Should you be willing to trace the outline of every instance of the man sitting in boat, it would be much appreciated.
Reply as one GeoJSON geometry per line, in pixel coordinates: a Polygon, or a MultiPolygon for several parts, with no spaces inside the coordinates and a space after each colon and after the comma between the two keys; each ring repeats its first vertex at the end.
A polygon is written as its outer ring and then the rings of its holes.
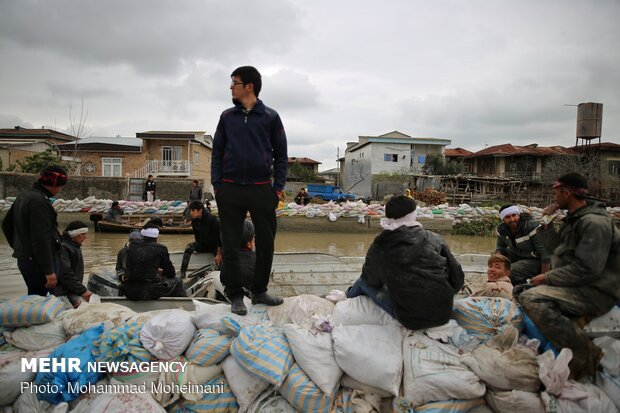
{"type": "Polygon", "coordinates": [[[152,300],[162,297],[182,297],[186,296],[182,280],[175,276],[175,269],[170,259],[167,247],[157,242],[159,231],[157,226],[148,222],[141,231],[143,242],[133,242],[129,245],[124,279],[121,284],[121,293],[131,300],[152,300]]]}
{"type": "Polygon", "coordinates": [[[502,221],[497,228],[496,252],[508,258],[512,265],[510,277],[514,285],[524,284],[528,279],[537,274],[546,272],[549,268],[550,257],[542,243],[538,234],[539,223],[531,218],[529,214],[522,213],[521,209],[515,205],[505,205],[500,210],[500,217],[502,221]]]}
{"type": "Polygon", "coordinates": [[[215,258],[215,264],[219,266],[222,262],[222,248],[221,244],[219,220],[207,211],[202,201],[193,201],[189,204],[189,208],[192,219],[192,228],[196,242],[188,243],[184,253],[179,276],[184,279],[192,255],[196,252],[206,252],[214,254],[215,258]]]}
{"type": "Polygon", "coordinates": [[[571,377],[576,380],[596,373],[598,364],[603,354],[601,349],[595,346],[574,320],[593,318],[604,314],[613,308],[620,298],[620,232],[614,225],[603,203],[587,201],[588,187],[586,179],[578,173],[571,173],[561,176],[553,186],[556,208],[568,210],[564,219],[560,231],[560,244],[554,251],[551,261],[552,269],[530,279],[535,288],[515,287],[514,296],[527,314],[556,348],[571,348],[573,355],[569,365],[571,377]]]}
{"type": "Polygon", "coordinates": [[[59,296],[66,296],[72,306],[76,308],[80,305],[82,300],[89,301],[92,294],[83,284],[84,272],[84,264],[81,246],[87,237],[88,229],[88,225],[80,221],[73,221],[67,225],[61,237],[61,245],[58,278],[58,282],[54,290],[54,295],[59,296]]]}
{"type": "Polygon", "coordinates": [[[512,296],[513,286],[510,279],[511,265],[510,260],[506,257],[500,254],[492,254],[488,260],[487,277],[487,281],[480,290],[473,292],[472,296],[500,297],[512,300],[512,296]]]}
{"type": "Polygon", "coordinates": [[[423,329],[442,325],[448,322],[452,313],[453,297],[463,286],[464,274],[460,265],[451,253],[448,246],[439,235],[423,229],[421,224],[416,220],[416,201],[403,195],[396,195],[388,201],[385,208],[386,218],[381,220],[381,225],[384,229],[374,240],[367,253],[360,277],[346,293],[349,298],[361,295],[367,295],[378,305],[408,328],[414,330],[423,329]]]}
{"type": "Polygon", "coordinates": [[[122,215],[124,215],[124,211],[120,206],[118,201],[113,201],[111,206],[107,212],[106,216],[106,220],[112,222],[124,223],[124,222],[121,218],[122,215]]]}
{"type": "Polygon", "coordinates": [[[129,234],[127,243],[121,248],[117,254],[117,258],[115,270],[119,280],[122,281],[124,277],[127,264],[127,254],[130,244],[134,242],[139,242],[143,240],[142,236],[139,230],[134,230],[129,234]]]}
{"type": "Polygon", "coordinates": [[[255,245],[255,229],[253,224],[250,220],[246,219],[244,223],[239,254],[239,260],[241,280],[243,288],[248,292],[251,292],[254,279],[255,264],[256,260],[255,245]]]}

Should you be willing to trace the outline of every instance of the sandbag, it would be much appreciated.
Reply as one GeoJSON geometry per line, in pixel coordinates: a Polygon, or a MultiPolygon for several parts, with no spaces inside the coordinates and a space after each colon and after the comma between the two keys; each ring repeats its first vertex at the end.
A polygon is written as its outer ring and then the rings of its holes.
{"type": "Polygon", "coordinates": [[[486,408],[486,404],[484,398],[479,398],[463,400],[453,399],[441,401],[436,401],[417,406],[412,406],[410,401],[405,398],[394,399],[392,411],[400,413],[464,413],[473,412],[480,408],[486,408]]]}
{"type": "Polygon", "coordinates": [[[53,405],[47,402],[38,400],[36,393],[28,391],[24,391],[13,404],[12,407],[14,413],[64,413],[68,411],[69,407],[66,401],[57,405],[53,405]]]}
{"type": "Polygon", "coordinates": [[[403,366],[402,349],[402,331],[400,326],[393,325],[337,325],[332,332],[335,359],[342,370],[355,379],[361,382],[384,390],[395,396],[398,396],[402,375],[403,366]]]}
{"type": "Polygon", "coordinates": [[[243,327],[240,331],[238,336],[233,340],[230,349],[231,354],[241,366],[251,373],[276,386],[280,385],[288,373],[293,363],[293,356],[288,342],[285,336],[280,330],[273,327],[261,325],[243,327]]]}
{"type": "Polygon", "coordinates": [[[66,311],[62,318],[63,326],[67,335],[72,336],[77,335],[92,327],[103,323],[111,328],[120,325],[128,319],[136,315],[136,312],[124,306],[113,303],[102,303],[92,304],[83,302],[78,309],[66,311]]]}
{"type": "Polygon", "coordinates": [[[609,337],[600,337],[593,340],[593,344],[594,344],[603,350],[603,356],[600,362],[600,366],[604,369],[605,372],[612,376],[620,376],[620,340],[609,337]]]}
{"type": "Polygon", "coordinates": [[[204,393],[202,398],[197,401],[183,400],[182,398],[178,403],[168,410],[169,412],[180,413],[194,412],[195,413],[209,413],[213,412],[224,413],[235,413],[239,411],[239,406],[234,395],[231,390],[229,384],[222,373],[205,384],[211,387],[212,391],[204,393]]]}
{"type": "Polygon", "coordinates": [[[389,325],[402,326],[399,322],[379,307],[367,296],[359,296],[339,302],[334,306],[332,314],[332,321],[334,325],[389,325]]]}
{"type": "Polygon", "coordinates": [[[230,387],[236,398],[239,405],[239,411],[242,413],[248,411],[250,407],[256,400],[271,384],[250,373],[241,367],[234,357],[228,356],[221,364],[223,372],[230,387]]]}
{"type": "Polygon", "coordinates": [[[343,374],[341,378],[340,383],[341,387],[345,387],[354,390],[367,394],[373,394],[381,397],[382,398],[389,398],[394,396],[386,391],[360,382],[356,380],[347,374],[343,374]]]}
{"type": "Polygon", "coordinates": [[[256,325],[261,324],[268,319],[267,310],[264,306],[253,306],[248,298],[244,296],[244,303],[249,312],[243,317],[230,312],[231,307],[230,304],[213,304],[211,305],[202,303],[196,300],[193,301],[195,306],[195,312],[192,316],[192,320],[198,329],[210,328],[221,332],[226,333],[227,329],[223,326],[221,320],[226,317],[233,319],[242,326],[249,325],[256,325]]]}
{"type": "Polygon", "coordinates": [[[523,321],[520,310],[514,302],[500,297],[470,297],[458,300],[454,304],[452,315],[459,325],[466,329],[470,333],[484,342],[511,324],[516,327],[519,332],[523,330],[523,321]]]}
{"type": "Polygon", "coordinates": [[[503,331],[461,358],[462,363],[469,367],[477,376],[485,382],[488,387],[498,390],[520,390],[528,392],[539,392],[541,385],[539,374],[539,368],[536,355],[530,348],[518,343],[518,332],[514,327],[510,326],[503,331]]]}
{"type": "Polygon", "coordinates": [[[607,373],[603,371],[598,371],[595,379],[595,383],[597,387],[604,391],[607,395],[613,402],[615,404],[616,408],[620,410],[620,376],[612,376],[607,373]]]}
{"type": "Polygon", "coordinates": [[[263,392],[247,410],[248,413],[297,413],[297,411],[282,395],[275,393],[272,389],[268,389],[263,392]]]}
{"type": "Polygon", "coordinates": [[[134,323],[125,323],[117,327],[104,331],[100,337],[95,341],[95,345],[92,352],[97,361],[106,362],[118,362],[127,361],[133,363],[148,362],[151,358],[151,354],[142,344],[139,337],[139,333],[142,326],[134,323]]]}
{"type": "Polygon", "coordinates": [[[607,394],[593,384],[581,382],[573,382],[572,384],[575,390],[584,393],[585,397],[575,400],[561,397],[557,397],[545,391],[541,393],[541,398],[547,411],[551,411],[559,413],[583,413],[600,412],[611,413],[618,412],[612,400],[607,395],[607,394]]]}
{"type": "Polygon", "coordinates": [[[216,364],[225,359],[229,354],[230,346],[233,338],[228,335],[221,333],[217,330],[205,328],[196,331],[192,340],[185,353],[186,358],[193,363],[203,366],[207,366],[216,364]]]}
{"type": "Polygon", "coordinates": [[[57,297],[50,295],[44,297],[36,295],[27,295],[11,299],[0,304],[0,326],[7,327],[24,327],[48,323],[52,321],[65,310],[63,302],[57,297]]]}
{"type": "Polygon", "coordinates": [[[620,337],[620,306],[616,305],[607,313],[594,319],[583,328],[584,332],[596,336],[602,335],[620,337]]]}
{"type": "Polygon", "coordinates": [[[403,378],[403,395],[416,406],[425,404],[434,401],[443,401],[453,399],[466,400],[473,399],[483,396],[486,390],[485,386],[476,375],[467,366],[462,363],[461,357],[454,348],[435,341],[418,332],[409,332],[403,342],[404,373],[403,378]]]}
{"type": "Polygon", "coordinates": [[[7,406],[13,403],[20,394],[22,382],[30,382],[34,380],[36,373],[28,371],[22,371],[21,364],[22,358],[31,360],[35,358],[48,357],[52,350],[50,349],[33,352],[29,352],[18,350],[0,353],[0,406],[7,406]]]}
{"type": "Polygon", "coordinates": [[[11,332],[12,330],[12,329],[0,326],[0,347],[6,344],[6,340],[4,336],[4,333],[7,332],[11,332]]]}
{"type": "Polygon", "coordinates": [[[545,413],[545,406],[541,398],[539,393],[528,392],[519,390],[505,391],[498,391],[488,390],[485,397],[488,405],[497,413],[545,413]]]}
{"type": "Polygon", "coordinates": [[[310,379],[296,363],[293,363],[289,373],[286,378],[278,389],[278,392],[294,407],[300,412],[309,413],[329,413],[334,399],[324,394],[320,390],[310,379]]]}
{"type": "Polygon", "coordinates": [[[282,327],[286,324],[292,323],[308,329],[312,327],[312,319],[314,315],[326,318],[332,315],[334,304],[326,299],[312,295],[303,294],[295,297],[287,297],[282,305],[268,307],[267,312],[270,320],[274,326],[282,327]]]}
{"type": "Polygon", "coordinates": [[[12,331],[6,331],[4,334],[7,342],[18,348],[29,351],[34,351],[44,349],[53,348],[65,342],[66,336],[64,328],[60,320],[55,320],[45,324],[35,325],[27,327],[18,328],[12,331]]]}
{"type": "MultiPolygon", "coordinates": [[[[208,383],[216,377],[221,376],[222,371],[221,367],[216,365],[210,366],[200,366],[189,363],[186,367],[185,371],[162,371],[160,372],[152,392],[153,397],[161,406],[166,407],[181,399],[189,401],[200,401],[203,396],[199,388],[190,385],[202,385],[208,383]]],[[[187,360],[181,356],[170,360],[183,363],[187,360]]]]}
{"type": "Polygon", "coordinates": [[[336,361],[334,354],[334,348],[331,334],[323,332],[312,333],[306,328],[293,324],[288,324],[284,326],[284,332],[290,345],[293,355],[296,361],[302,369],[321,390],[324,394],[331,395],[336,388],[342,374],[342,371],[336,361]]]}
{"type": "Polygon", "coordinates": [[[340,388],[336,396],[334,404],[334,410],[339,413],[379,413],[382,411],[381,406],[382,398],[375,394],[367,394],[361,391],[348,388],[340,388]]]}
{"type": "MultiPolygon", "coordinates": [[[[118,412],[135,413],[158,413],[167,411],[148,393],[101,393],[96,395],[88,405],[88,413],[114,413],[118,412]]],[[[110,380],[111,385],[115,384],[115,379],[110,380]]]]}
{"type": "Polygon", "coordinates": [[[155,316],[144,325],[140,331],[140,340],[145,348],[156,357],[162,360],[168,360],[179,356],[185,352],[193,338],[196,329],[188,312],[183,310],[169,310],[168,312],[162,313],[155,316]]]}

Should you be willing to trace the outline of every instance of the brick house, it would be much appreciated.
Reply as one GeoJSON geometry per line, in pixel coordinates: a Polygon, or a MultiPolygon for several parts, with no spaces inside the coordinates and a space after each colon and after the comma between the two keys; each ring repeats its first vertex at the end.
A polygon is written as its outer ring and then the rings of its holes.
{"type": "Polygon", "coordinates": [[[17,165],[16,162],[39,152],[43,152],[50,149],[58,153],[58,146],[74,141],[77,137],[50,129],[28,129],[17,126],[12,129],[0,129],[0,161],[2,166],[1,170],[5,170],[11,165],[17,165]]]}
{"type": "Polygon", "coordinates": [[[87,143],[71,143],[57,146],[64,158],[73,159],[79,164],[79,168],[76,174],[87,176],[104,177],[125,177],[130,175],[141,168],[145,166],[145,158],[141,146],[98,142],[91,142],[87,143]]]}

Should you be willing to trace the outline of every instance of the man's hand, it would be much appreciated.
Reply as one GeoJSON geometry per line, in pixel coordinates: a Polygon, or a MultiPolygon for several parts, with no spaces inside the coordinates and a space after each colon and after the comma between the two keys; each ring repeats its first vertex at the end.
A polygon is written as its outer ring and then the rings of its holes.
{"type": "Polygon", "coordinates": [[[286,197],[286,195],[284,191],[276,191],[276,195],[277,195],[279,200],[284,200],[286,197]]]}
{"type": "Polygon", "coordinates": [[[92,292],[91,292],[88,290],[86,290],[81,296],[85,301],[89,301],[91,296],[92,296],[92,292]]]}
{"type": "Polygon", "coordinates": [[[56,287],[57,283],[57,277],[55,273],[50,273],[52,274],[47,274],[45,275],[46,279],[46,284],[43,286],[47,289],[52,289],[56,287]]]}
{"type": "Polygon", "coordinates": [[[535,286],[546,284],[546,278],[545,274],[540,274],[530,279],[530,283],[535,286]]]}
{"type": "Polygon", "coordinates": [[[550,263],[542,263],[541,266],[541,274],[544,274],[550,270],[550,263]]]}
{"type": "Polygon", "coordinates": [[[222,262],[222,255],[220,251],[218,251],[217,255],[215,255],[214,261],[215,263],[218,267],[221,266],[222,262]]]}

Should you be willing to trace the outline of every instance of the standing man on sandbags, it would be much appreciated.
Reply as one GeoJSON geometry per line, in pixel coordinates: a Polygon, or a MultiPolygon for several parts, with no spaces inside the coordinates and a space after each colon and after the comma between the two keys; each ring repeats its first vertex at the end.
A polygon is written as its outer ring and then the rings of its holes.
{"type": "Polygon", "coordinates": [[[147,180],[145,183],[143,198],[143,201],[153,202],[155,198],[156,188],[156,183],[154,179],[153,175],[148,175],[147,180]]]}
{"type": "Polygon", "coordinates": [[[586,179],[577,172],[561,176],[553,186],[557,208],[568,210],[560,231],[560,243],[553,253],[550,271],[537,275],[531,279],[532,289],[530,285],[515,288],[514,295],[525,311],[551,343],[558,348],[570,348],[574,355],[569,365],[571,376],[575,380],[595,374],[602,352],[573,320],[596,317],[606,313],[617,303],[620,297],[620,231],[616,229],[603,203],[587,201],[588,187],[586,179]]]}
{"type": "Polygon", "coordinates": [[[230,87],[234,106],[222,113],[214,136],[211,173],[221,224],[224,269],[221,278],[231,303],[231,312],[244,316],[248,312],[243,302],[243,291],[239,268],[239,249],[246,213],[250,213],[256,234],[256,255],[255,278],[252,291],[253,304],[280,305],[284,300],[266,293],[272,265],[276,227],[276,210],[286,179],[288,157],[286,135],[280,117],[276,111],[268,107],[258,98],[262,85],[261,75],[254,67],[244,66],[233,70],[230,87]]]}
{"type": "Polygon", "coordinates": [[[513,285],[522,284],[535,275],[548,271],[550,266],[549,262],[550,258],[538,234],[539,223],[531,218],[529,214],[523,213],[517,205],[504,205],[499,211],[501,222],[497,228],[496,254],[500,254],[508,258],[511,263],[510,279],[513,285]]]}
{"type": "Polygon", "coordinates": [[[67,173],[62,167],[53,165],[43,169],[32,187],[18,194],[2,225],[3,231],[10,245],[14,250],[13,257],[17,258],[18,267],[26,284],[29,295],[45,295],[56,287],[60,244],[60,234],[58,230],[57,214],[52,205],[50,198],[55,197],[62,189],[68,179],[67,173]]]}

